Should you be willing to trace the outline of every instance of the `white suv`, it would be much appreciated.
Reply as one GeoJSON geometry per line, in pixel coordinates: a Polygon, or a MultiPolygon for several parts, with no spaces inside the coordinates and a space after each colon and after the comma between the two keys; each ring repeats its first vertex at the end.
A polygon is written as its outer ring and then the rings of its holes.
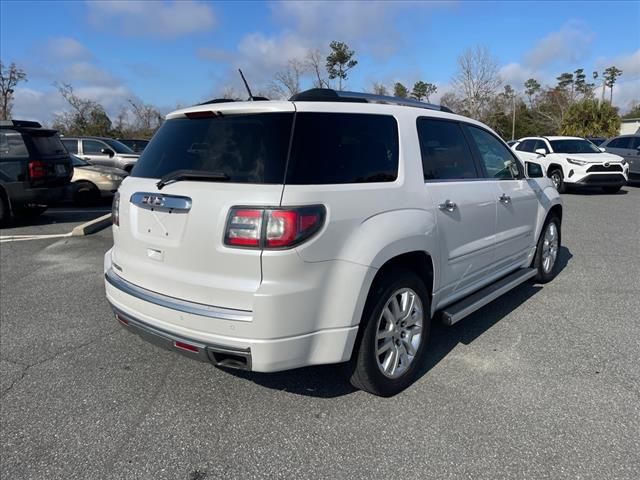
{"type": "Polygon", "coordinates": [[[526,280],[548,281],[555,275],[562,214],[561,199],[539,164],[522,165],[505,143],[483,124],[420,102],[349,92],[310,90],[284,101],[210,103],[173,112],[147,147],[130,176],[122,184],[113,208],[114,247],[106,253],[104,263],[106,294],[120,323],[151,341],[216,365],[271,372],[310,365],[347,362],[351,383],[378,395],[393,395],[414,381],[424,363],[431,320],[437,312],[446,324],[452,324],[526,280]]]}
{"type": "Polygon", "coordinates": [[[584,186],[601,187],[607,193],[614,193],[627,183],[629,167],[623,157],[605,152],[604,148],[599,148],[588,140],[578,137],[550,136],[548,137],[528,137],[520,139],[511,147],[525,160],[531,160],[542,164],[559,192],[564,193],[568,185],[576,187],[584,186]]]}

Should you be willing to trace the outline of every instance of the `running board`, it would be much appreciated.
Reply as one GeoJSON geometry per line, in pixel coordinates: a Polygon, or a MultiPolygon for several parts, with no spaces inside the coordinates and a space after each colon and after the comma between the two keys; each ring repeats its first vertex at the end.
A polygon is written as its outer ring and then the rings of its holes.
{"type": "Polygon", "coordinates": [[[495,282],[473,294],[445,308],[441,313],[443,323],[447,325],[452,325],[472,313],[494,300],[505,293],[528,280],[536,275],[537,270],[533,268],[523,268],[495,282]]]}

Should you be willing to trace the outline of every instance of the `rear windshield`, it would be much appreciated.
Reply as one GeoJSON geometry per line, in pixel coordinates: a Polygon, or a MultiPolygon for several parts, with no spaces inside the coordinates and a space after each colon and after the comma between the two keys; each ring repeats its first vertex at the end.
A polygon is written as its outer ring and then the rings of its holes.
{"type": "Polygon", "coordinates": [[[39,156],[45,157],[50,156],[56,156],[65,155],[68,153],[57,134],[43,135],[37,134],[30,135],[31,140],[37,151],[39,156]]]}
{"type": "Polygon", "coordinates": [[[183,169],[192,170],[223,172],[235,183],[281,184],[283,181],[293,117],[293,113],[263,113],[255,114],[192,119],[182,118],[169,120],[164,123],[153,139],[145,149],[132,172],[132,176],[154,178],[160,178],[174,171],[183,169]]]}
{"type": "Polygon", "coordinates": [[[595,153],[602,153],[594,144],[587,140],[579,139],[568,139],[566,140],[551,140],[550,143],[554,153],[584,154],[595,153]]]}
{"type": "Polygon", "coordinates": [[[183,118],[166,121],[143,152],[131,176],[159,178],[174,171],[183,169],[224,173],[235,183],[282,184],[286,180],[286,184],[335,184],[395,181],[398,170],[398,137],[396,120],[391,116],[384,115],[304,112],[296,114],[293,139],[289,161],[287,161],[294,113],[266,113],[192,119],[183,118]]]}

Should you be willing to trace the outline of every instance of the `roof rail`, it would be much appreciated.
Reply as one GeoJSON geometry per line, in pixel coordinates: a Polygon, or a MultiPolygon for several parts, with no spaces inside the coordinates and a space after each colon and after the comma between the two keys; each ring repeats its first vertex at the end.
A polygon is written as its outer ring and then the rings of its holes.
{"type": "Polygon", "coordinates": [[[359,92],[343,91],[337,91],[332,89],[316,88],[301,92],[291,97],[289,101],[311,101],[344,102],[373,103],[391,104],[414,107],[454,113],[447,107],[423,102],[413,99],[359,92]]]}
{"type": "Polygon", "coordinates": [[[20,120],[0,120],[0,127],[12,127],[35,128],[42,128],[42,125],[38,122],[34,121],[20,120]]]}

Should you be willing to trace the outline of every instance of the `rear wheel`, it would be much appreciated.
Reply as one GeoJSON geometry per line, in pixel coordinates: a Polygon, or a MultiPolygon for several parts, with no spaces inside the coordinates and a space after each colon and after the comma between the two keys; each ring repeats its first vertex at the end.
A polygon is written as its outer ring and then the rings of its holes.
{"type": "Polygon", "coordinates": [[[537,271],[534,281],[541,283],[546,283],[552,280],[557,274],[557,260],[559,253],[561,242],[561,225],[558,217],[552,214],[547,219],[541,232],[538,242],[534,259],[533,266],[537,271]]]}
{"type": "Polygon", "coordinates": [[[10,216],[10,212],[8,203],[4,196],[3,192],[1,190],[0,192],[0,226],[4,226],[9,220],[10,216]]]}
{"type": "Polygon", "coordinates": [[[100,192],[98,188],[92,183],[87,181],[83,181],[76,184],[74,195],[74,202],[83,205],[95,205],[100,199],[100,192]]]}
{"type": "Polygon", "coordinates": [[[559,193],[566,193],[566,186],[563,179],[563,175],[562,170],[558,169],[554,169],[548,174],[554,186],[559,193]]]}
{"type": "Polygon", "coordinates": [[[369,294],[363,314],[359,336],[350,364],[350,381],[355,387],[380,396],[391,396],[397,394],[411,384],[416,378],[424,359],[430,330],[430,305],[429,298],[425,285],[419,277],[411,271],[400,269],[388,272],[376,281],[369,294]]]}
{"type": "Polygon", "coordinates": [[[619,189],[623,186],[605,186],[607,187],[602,187],[603,191],[608,194],[614,194],[621,190],[619,189]]]}

